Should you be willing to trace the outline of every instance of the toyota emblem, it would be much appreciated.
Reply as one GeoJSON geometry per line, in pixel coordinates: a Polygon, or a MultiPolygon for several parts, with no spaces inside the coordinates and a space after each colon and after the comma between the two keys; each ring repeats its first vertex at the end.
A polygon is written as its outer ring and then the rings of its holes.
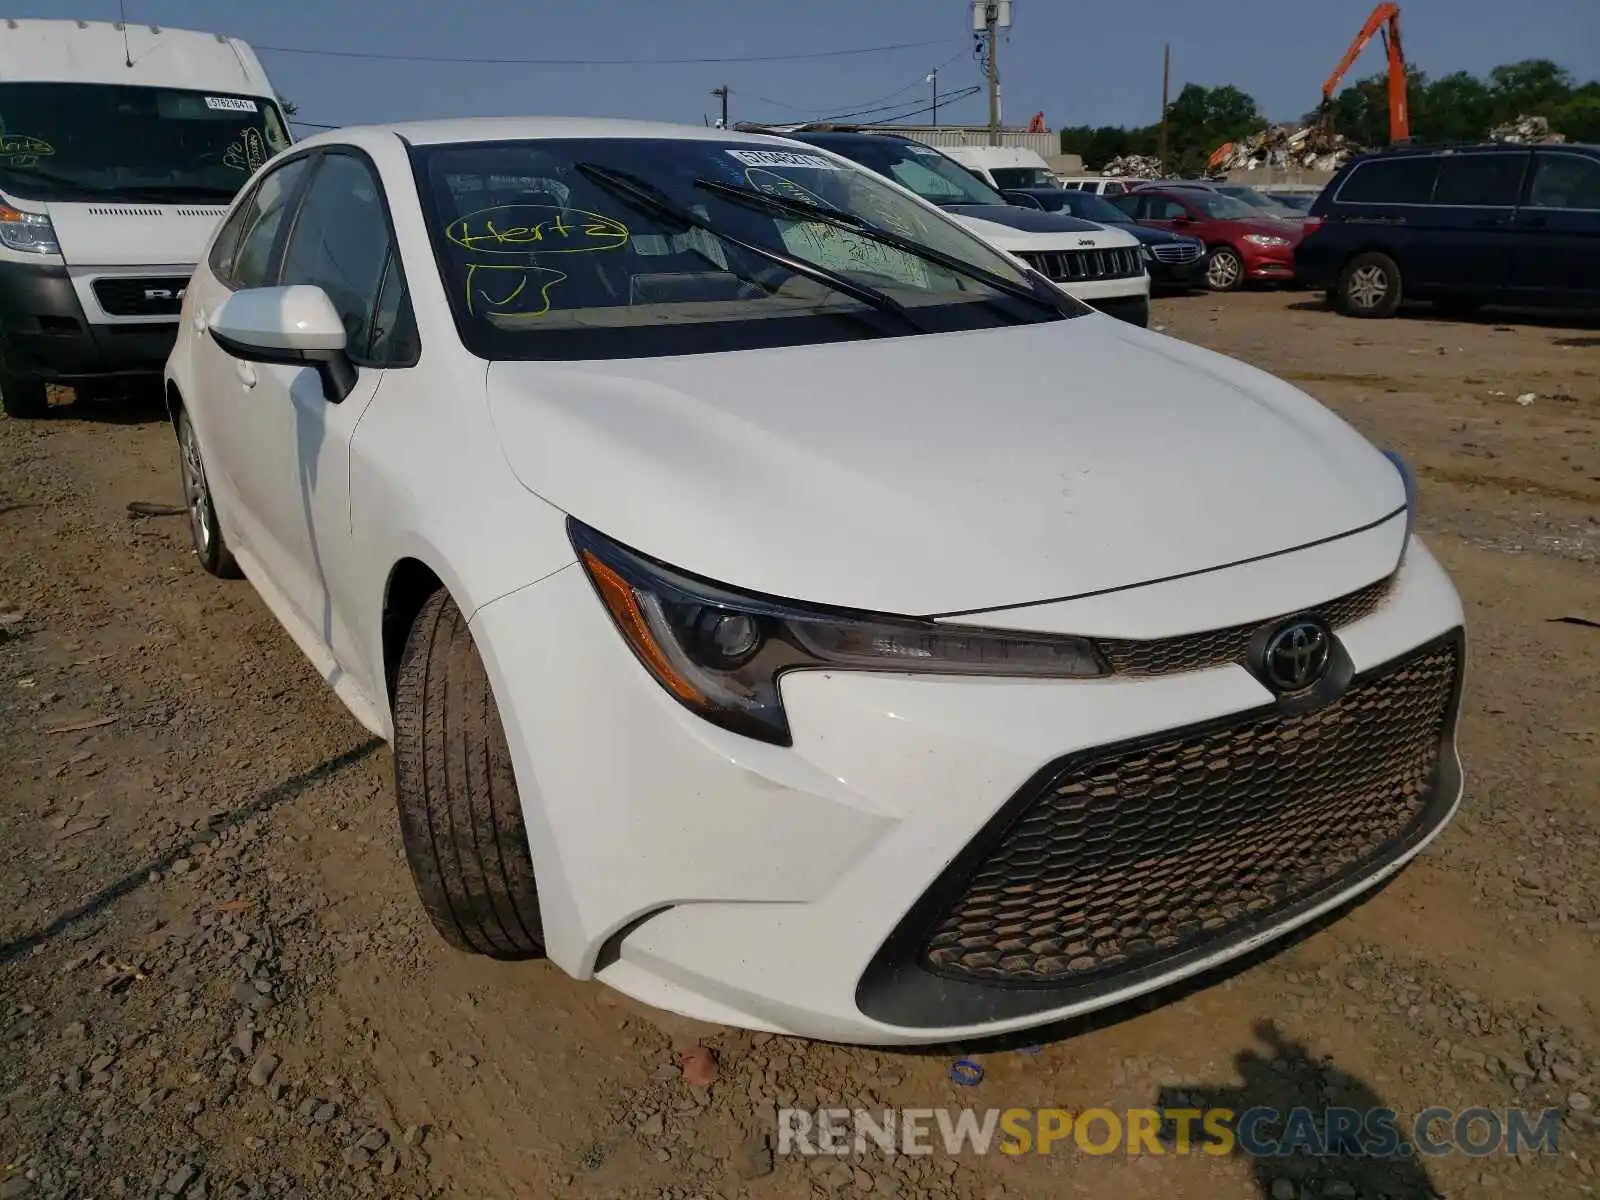
{"type": "Polygon", "coordinates": [[[1331,655],[1332,637],[1326,625],[1319,621],[1300,619],[1289,623],[1274,632],[1267,641],[1262,658],[1262,664],[1267,682],[1276,690],[1287,693],[1303,691],[1318,684],[1327,673],[1331,655]]]}

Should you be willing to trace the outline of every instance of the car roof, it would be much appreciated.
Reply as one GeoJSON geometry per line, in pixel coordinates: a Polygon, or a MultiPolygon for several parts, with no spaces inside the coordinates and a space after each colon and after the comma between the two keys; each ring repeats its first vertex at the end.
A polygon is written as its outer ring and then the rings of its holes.
{"type": "Polygon", "coordinates": [[[657,139],[713,142],[790,144],[789,139],[776,136],[680,124],[622,119],[563,117],[484,117],[345,127],[309,138],[297,144],[302,146],[345,141],[362,134],[390,134],[418,146],[482,142],[551,139],[657,139]]]}
{"type": "Polygon", "coordinates": [[[844,131],[823,131],[807,132],[803,131],[785,135],[793,139],[820,146],[874,144],[886,141],[907,142],[911,140],[897,134],[844,131]]]}

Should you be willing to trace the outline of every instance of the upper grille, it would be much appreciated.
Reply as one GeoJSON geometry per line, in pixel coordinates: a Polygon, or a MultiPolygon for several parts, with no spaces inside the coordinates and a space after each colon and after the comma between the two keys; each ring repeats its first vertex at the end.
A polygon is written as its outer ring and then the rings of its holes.
{"type": "Polygon", "coordinates": [[[106,313],[119,316],[173,315],[181,311],[183,293],[189,282],[188,278],[180,276],[140,278],[120,277],[104,277],[94,281],[93,288],[96,298],[106,313]]]}
{"type": "Polygon", "coordinates": [[[1198,243],[1176,243],[1156,244],[1150,248],[1154,258],[1164,263],[1183,264],[1196,261],[1203,255],[1203,247],[1198,243]]]}
{"type": "Polygon", "coordinates": [[[1090,755],[1069,765],[1029,801],[989,854],[966,875],[956,900],[922,943],[921,961],[938,974],[979,983],[1078,986],[1103,976],[1156,967],[1167,958],[1213,950],[1268,923],[1284,910],[1345,884],[1397,854],[1443,815],[1431,802],[1456,693],[1461,641],[1453,636],[1354,684],[1337,700],[1313,712],[1287,716],[1275,709],[1225,725],[1176,731],[1150,744],[1090,755]]]}
{"type": "MultiPolygon", "coordinates": [[[[1132,676],[1150,676],[1197,670],[1242,661],[1252,638],[1262,627],[1274,623],[1270,619],[1221,629],[1163,639],[1141,640],[1094,639],[1115,673],[1132,676]]],[[[1396,577],[1392,575],[1354,592],[1295,614],[1285,614],[1279,621],[1293,615],[1318,615],[1334,629],[1351,624],[1375,612],[1388,596],[1396,577]]]]}
{"type": "Polygon", "coordinates": [[[1064,251],[1024,252],[1019,255],[1029,265],[1052,281],[1068,282],[1140,276],[1144,271],[1139,248],[1094,249],[1064,251]]]}

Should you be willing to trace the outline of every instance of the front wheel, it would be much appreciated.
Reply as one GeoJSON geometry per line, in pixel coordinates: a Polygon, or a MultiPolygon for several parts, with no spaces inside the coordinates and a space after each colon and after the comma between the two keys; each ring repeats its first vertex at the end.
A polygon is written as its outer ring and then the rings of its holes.
{"type": "Polygon", "coordinates": [[[1348,263],[1341,275],[1337,290],[1336,301],[1339,311],[1348,316],[1360,318],[1386,318],[1394,315],[1402,300],[1402,281],[1400,271],[1393,259],[1379,252],[1368,252],[1357,256],[1348,263]]]}
{"type": "Polygon", "coordinates": [[[10,377],[0,377],[0,409],[9,417],[16,419],[35,419],[47,415],[49,407],[46,385],[42,380],[27,380],[10,377]]]}
{"type": "Polygon", "coordinates": [[[506,739],[485,668],[461,611],[442,589],[425,602],[408,635],[397,674],[394,714],[395,779],[402,837],[410,869],[425,910],[441,936],[457,949],[503,959],[527,959],[542,954],[542,926],[530,849],[506,739]]]}
{"type": "Polygon", "coordinates": [[[1244,265],[1239,253],[1229,246],[1219,246],[1211,251],[1206,268],[1206,283],[1211,290],[1219,292],[1237,291],[1244,282],[1244,265]]]}
{"type": "Polygon", "coordinates": [[[236,579],[243,575],[225,541],[209,488],[206,471],[195,429],[186,411],[179,410],[176,417],[176,428],[180,454],[180,470],[194,549],[203,568],[209,573],[220,578],[236,579]]]}

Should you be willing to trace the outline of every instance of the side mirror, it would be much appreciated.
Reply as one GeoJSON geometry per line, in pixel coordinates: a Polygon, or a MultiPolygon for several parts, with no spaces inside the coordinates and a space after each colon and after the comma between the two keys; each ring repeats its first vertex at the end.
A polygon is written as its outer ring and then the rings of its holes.
{"type": "Polygon", "coordinates": [[[347,354],[345,325],[324,289],[313,285],[291,285],[247,289],[234,293],[213,311],[207,325],[211,337],[226,354],[247,361],[314,368],[321,379],[325,397],[332,403],[340,403],[354,388],[357,369],[347,354]]]}
{"type": "Polygon", "coordinates": [[[1009,203],[1015,206],[1026,207],[1043,210],[1044,206],[1037,198],[1027,192],[1013,191],[1006,191],[1001,193],[1009,203]]]}

